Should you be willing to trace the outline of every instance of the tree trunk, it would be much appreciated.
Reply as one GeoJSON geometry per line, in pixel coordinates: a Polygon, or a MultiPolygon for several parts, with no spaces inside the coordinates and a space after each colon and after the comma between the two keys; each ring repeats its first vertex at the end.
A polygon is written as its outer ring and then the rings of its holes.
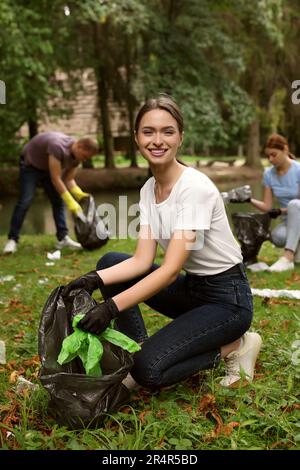
{"type": "Polygon", "coordinates": [[[128,116],[129,128],[130,135],[129,138],[129,145],[128,152],[130,157],[131,163],[131,167],[138,167],[137,161],[136,154],[136,145],[134,137],[134,108],[133,97],[131,91],[132,76],[131,65],[131,46],[127,36],[126,36],[125,40],[126,62],[126,100],[128,116]]]}
{"type": "Polygon", "coordinates": [[[36,119],[32,117],[31,116],[28,120],[27,125],[28,123],[29,135],[30,139],[31,139],[36,135],[38,134],[38,123],[36,119]]]}
{"type": "Polygon", "coordinates": [[[243,144],[238,144],[238,148],[237,153],[238,157],[243,158],[244,156],[244,149],[243,144]]]}
{"type": "Polygon", "coordinates": [[[205,141],[204,140],[203,147],[203,155],[207,157],[211,156],[210,155],[210,148],[207,142],[205,141]]]}
{"type": "Polygon", "coordinates": [[[256,109],[256,113],[254,119],[250,125],[248,133],[246,158],[245,165],[254,168],[262,168],[262,165],[260,155],[260,124],[258,112],[257,110],[260,102],[259,98],[260,94],[260,82],[259,75],[252,71],[257,69],[256,62],[254,61],[251,68],[252,72],[249,78],[249,93],[255,105],[256,109]]]}
{"type": "MultiPolygon", "coordinates": [[[[105,159],[105,168],[115,168],[114,162],[113,140],[110,121],[108,101],[109,99],[109,83],[105,64],[101,63],[101,59],[103,55],[102,47],[101,44],[105,43],[101,39],[100,24],[93,22],[94,32],[94,43],[96,64],[95,69],[98,99],[101,115],[101,121],[103,136],[103,144],[105,159]]],[[[106,37],[106,42],[108,38],[106,37]]]]}
{"type": "Polygon", "coordinates": [[[101,68],[103,70],[99,70],[99,76],[97,78],[97,84],[98,96],[101,114],[101,120],[103,136],[103,143],[105,159],[105,168],[115,168],[114,162],[113,143],[113,139],[111,129],[108,102],[108,92],[106,80],[105,75],[105,70],[101,68]]]}
{"type": "Polygon", "coordinates": [[[27,97],[27,103],[28,117],[27,121],[30,139],[34,137],[34,136],[38,134],[38,124],[37,109],[35,101],[27,97]]]}
{"type": "Polygon", "coordinates": [[[258,116],[257,115],[253,122],[251,123],[248,134],[247,149],[247,153],[245,165],[254,168],[261,168],[262,166],[260,155],[260,125],[258,116]]]}

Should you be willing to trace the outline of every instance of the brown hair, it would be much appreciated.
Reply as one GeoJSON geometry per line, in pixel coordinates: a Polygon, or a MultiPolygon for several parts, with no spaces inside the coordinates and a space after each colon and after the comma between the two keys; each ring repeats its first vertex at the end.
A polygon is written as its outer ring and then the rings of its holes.
{"type": "Polygon", "coordinates": [[[135,129],[135,132],[138,132],[139,127],[142,117],[148,112],[152,110],[159,109],[165,110],[165,111],[169,112],[176,121],[178,125],[179,131],[181,133],[183,132],[184,128],[183,116],[179,107],[175,101],[172,97],[166,94],[159,94],[157,97],[148,99],[140,109],[136,117],[134,129],[135,129]]]}
{"type": "Polygon", "coordinates": [[[264,150],[267,148],[273,149],[271,148],[278,149],[282,151],[283,151],[285,146],[287,146],[289,158],[294,160],[296,158],[293,154],[289,152],[289,148],[287,139],[283,136],[279,134],[275,133],[274,133],[269,136],[265,145],[264,150]]]}
{"type": "Polygon", "coordinates": [[[77,143],[81,145],[83,149],[94,154],[98,153],[99,150],[96,141],[88,137],[83,137],[78,140],[77,143]]]}

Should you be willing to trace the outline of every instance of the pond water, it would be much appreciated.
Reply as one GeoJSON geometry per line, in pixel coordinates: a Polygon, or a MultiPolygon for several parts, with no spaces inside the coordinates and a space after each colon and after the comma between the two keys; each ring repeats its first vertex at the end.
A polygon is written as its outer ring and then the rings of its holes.
{"type": "MultiPolygon", "coordinates": [[[[117,191],[104,191],[93,194],[97,206],[101,205],[103,215],[116,218],[117,227],[124,235],[127,225],[137,217],[137,205],[139,198],[139,190],[125,190],[121,189],[119,194],[117,191]]],[[[55,227],[50,204],[42,190],[39,190],[26,216],[22,229],[21,234],[36,234],[49,233],[55,234],[55,227]]],[[[16,201],[16,197],[0,197],[0,235],[7,234],[9,228],[10,220],[16,201]]],[[[249,204],[228,204],[227,208],[229,219],[232,212],[239,212],[254,211],[254,207],[249,204]]],[[[250,183],[254,197],[261,200],[263,191],[261,183],[256,181],[250,183]]],[[[221,184],[217,185],[220,191],[225,191],[245,184],[245,182],[235,182],[231,183],[221,184]]],[[[73,222],[71,216],[67,210],[67,220],[71,235],[73,235],[73,222]]]]}

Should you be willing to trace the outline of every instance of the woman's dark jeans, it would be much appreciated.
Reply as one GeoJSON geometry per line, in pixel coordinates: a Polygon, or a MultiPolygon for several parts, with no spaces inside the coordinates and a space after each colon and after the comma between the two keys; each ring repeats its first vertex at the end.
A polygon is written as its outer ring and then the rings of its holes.
{"type": "Polygon", "coordinates": [[[17,241],[19,240],[19,234],[26,214],[32,202],[37,186],[42,185],[51,203],[52,207],[53,215],[57,231],[56,235],[58,240],[62,240],[68,232],[65,215],[64,203],[60,196],[53,185],[48,171],[40,170],[34,167],[25,165],[23,156],[20,157],[20,195],[12,216],[8,238],[17,241]]]}
{"type": "MultiPolygon", "coordinates": [[[[174,282],[149,299],[145,303],[158,312],[169,317],[172,321],[148,338],[144,323],[138,306],[132,307],[120,313],[116,326],[127,335],[138,342],[144,341],[142,348],[134,357],[135,361],[131,374],[138,383],[144,386],[154,388],[174,384],[196,373],[200,370],[212,368],[219,364],[221,357],[220,348],[240,338],[249,328],[252,320],[253,312],[252,295],[243,265],[239,264],[233,270],[216,275],[208,276],[184,275],[180,274],[174,282]]],[[[154,264],[150,271],[143,276],[128,282],[104,286],[102,292],[104,298],[110,298],[127,289],[151,272],[160,267],[154,264]]],[[[97,264],[97,270],[108,268],[128,259],[130,255],[114,252],[104,254],[97,264]]]]}

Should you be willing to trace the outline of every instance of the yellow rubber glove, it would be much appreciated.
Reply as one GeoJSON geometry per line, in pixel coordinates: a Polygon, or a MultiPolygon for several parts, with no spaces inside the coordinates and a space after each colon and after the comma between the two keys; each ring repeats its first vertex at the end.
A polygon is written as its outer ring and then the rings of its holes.
{"type": "Polygon", "coordinates": [[[70,191],[73,196],[77,201],[81,201],[83,198],[91,196],[87,193],[82,191],[80,187],[77,184],[70,189],[70,191]]]}
{"type": "Polygon", "coordinates": [[[65,192],[61,194],[61,196],[65,203],[68,209],[77,216],[81,213],[83,212],[81,206],[75,200],[70,193],[71,192],[66,191],[65,192]]]}

